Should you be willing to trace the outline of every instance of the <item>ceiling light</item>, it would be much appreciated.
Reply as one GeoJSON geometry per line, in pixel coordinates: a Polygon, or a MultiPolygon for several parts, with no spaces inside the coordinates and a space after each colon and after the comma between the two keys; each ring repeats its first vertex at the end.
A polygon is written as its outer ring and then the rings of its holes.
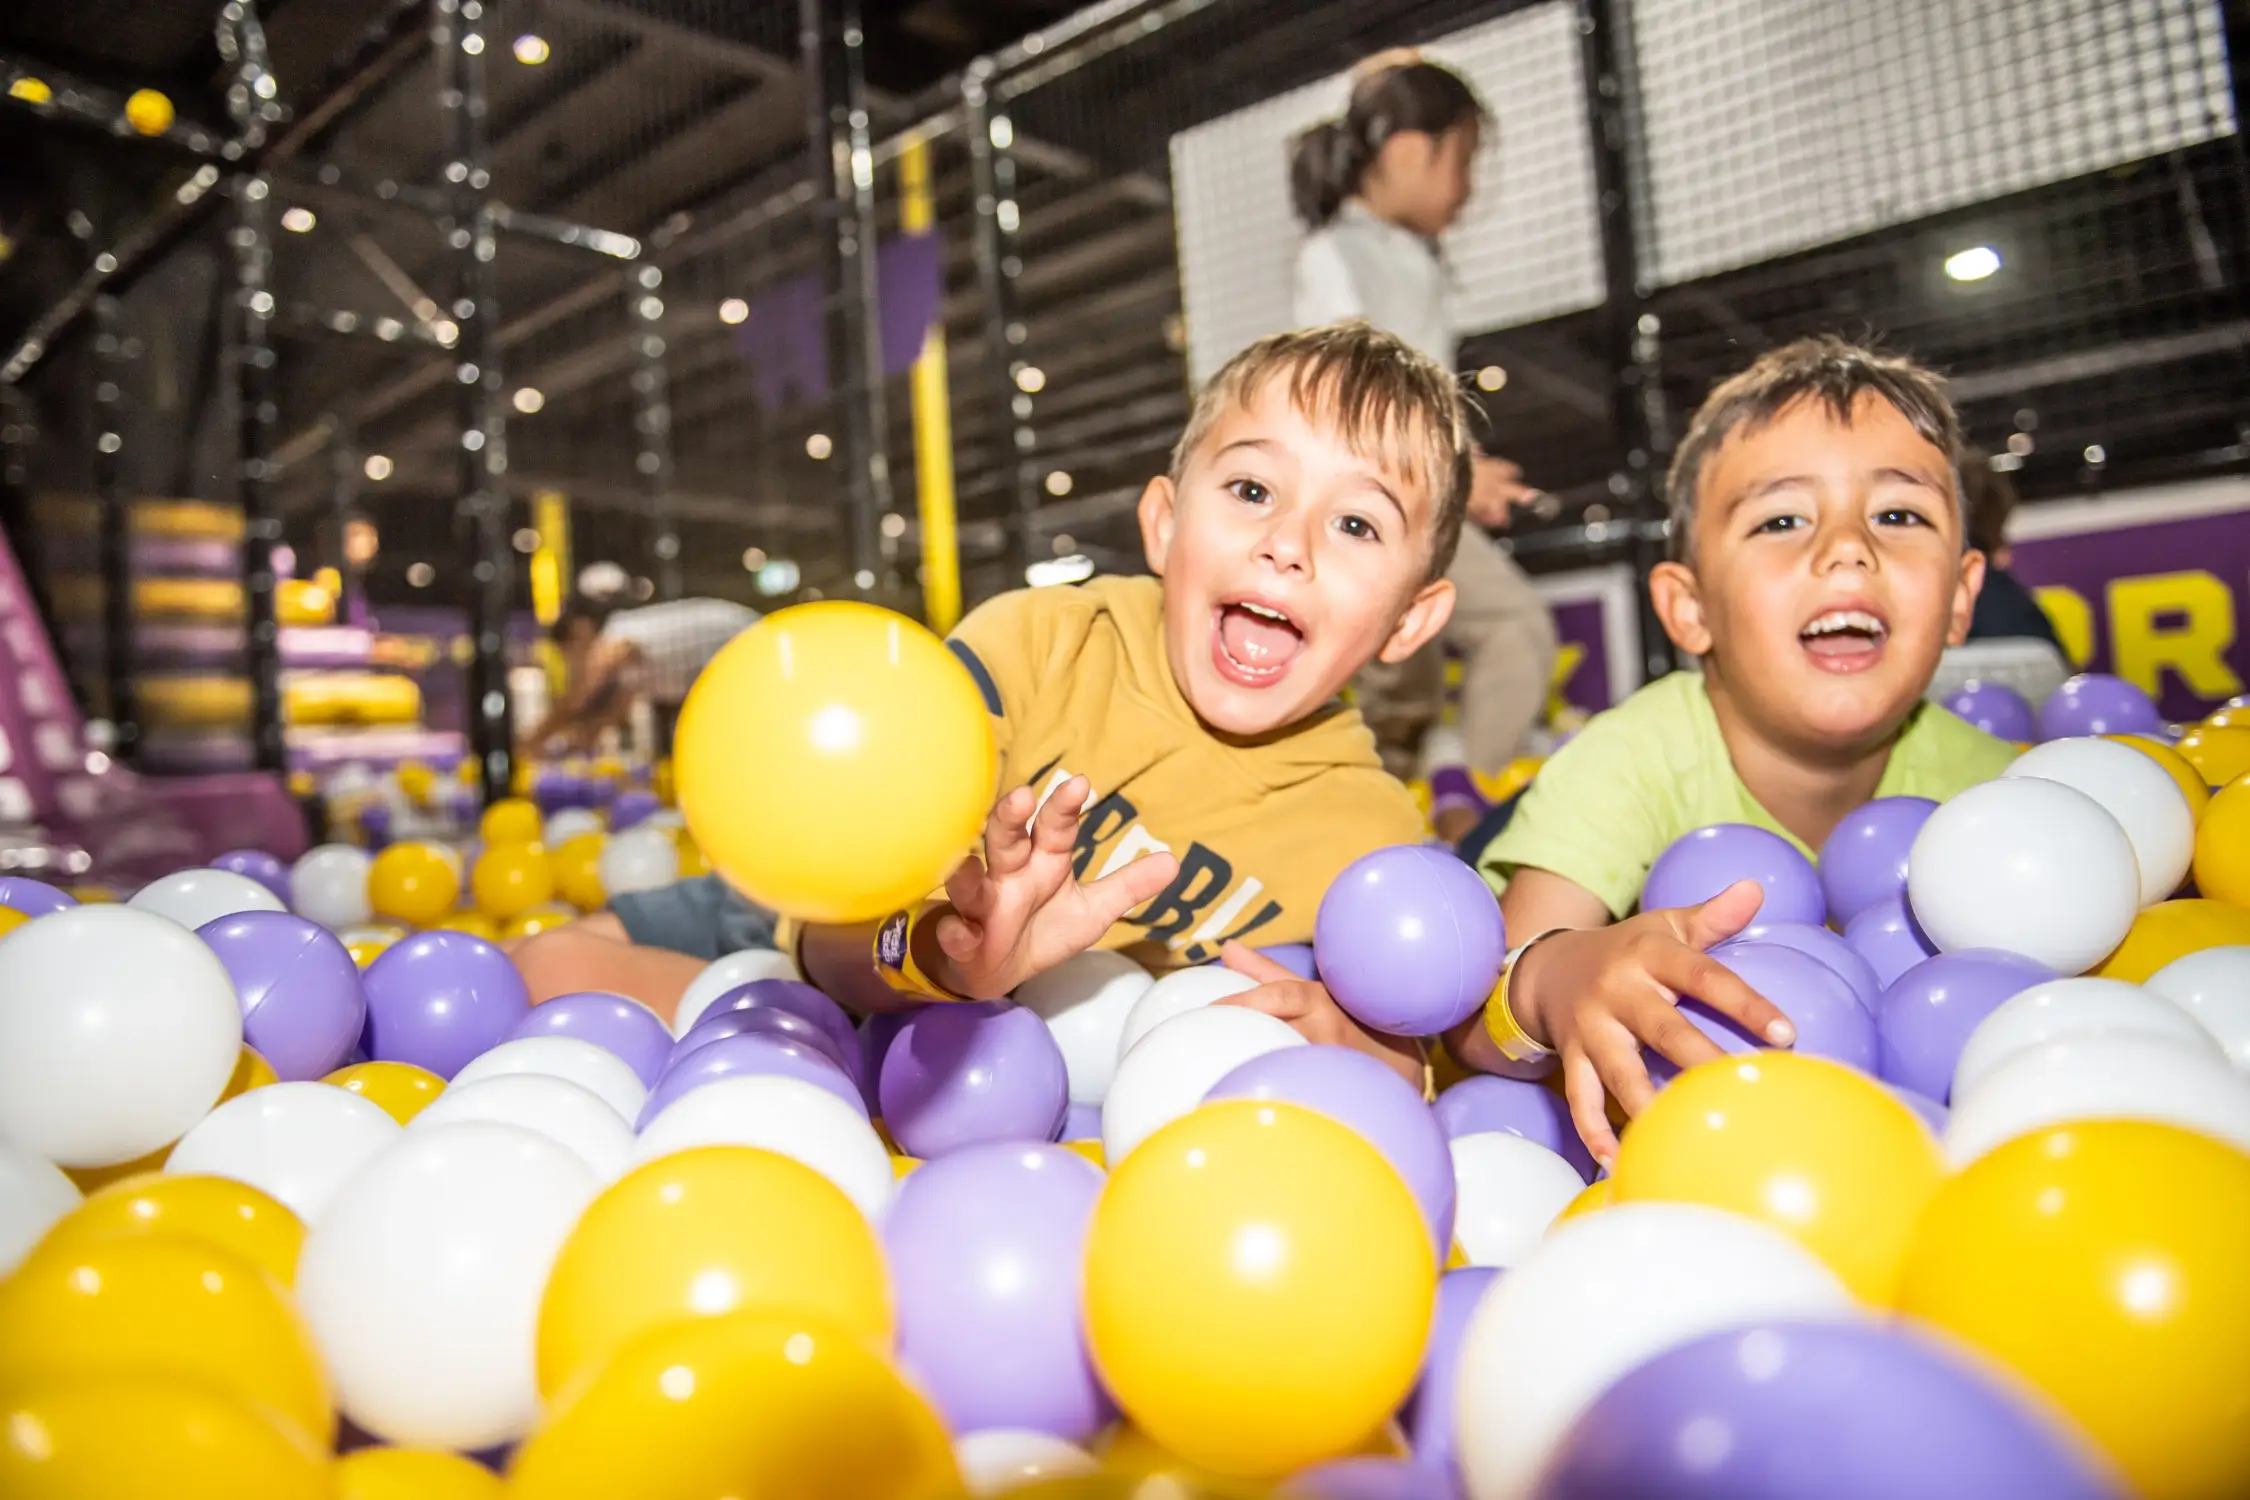
{"type": "Polygon", "coordinates": [[[284,211],[280,218],[280,224],[285,230],[300,234],[309,232],[317,225],[317,216],[310,210],[301,206],[292,206],[284,211]]]}
{"type": "Polygon", "coordinates": [[[526,527],[517,529],[513,534],[512,543],[515,549],[520,553],[528,555],[536,552],[540,547],[542,540],[540,533],[534,528],[526,527]]]}
{"type": "Polygon", "coordinates": [[[831,439],[824,433],[816,432],[809,435],[805,442],[805,452],[816,461],[825,460],[831,456],[833,445],[831,439]]]}
{"type": "Polygon", "coordinates": [[[1023,365],[1015,373],[1015,382],[1022,392],[1035,394],[1042,390],[1046,382],[1045,374],[1039,367],[1031,365],[1023,365]]]}
{"type": "Polygon", "coordinates": [[[426,562],[415,562],[406,569],[406,580],[413,588],[425,588],[434,581],[434,568],[426,562]]]}
{"type": "Polygon", "coordinates": [[[904,515],[897,512],[890,512],[883,516],[880,525],[881,535],[894,540],[904,536],[908,525],[904,515]]]}
{"type": "Polygon", "coordinates": [[[545,39],[533,33],[527,33],[517,37],[512,45],[512,52],[518,62],[527,66],[537,66],[547,61],[551,54],[551,48],[545,39]]]}
{"type": "Polygon", "coordinates": [[[1497,365],[1486,365],[1479,370],[1476,377],[1476,383],[1481,390],[1488,392],[1495,392],[1503,388],[1507,381],[1507,373],[1504,368],[1497,365]]]}
{"type": "Polygon", "coordinates": [[[1977,245],[1955,253],[1944,260],[1944,271],[1949,278],[1962,282],[1978,281],[1990,277],[2003,267],[2000,253],[1990,245],[1977,245]]]}
{"type": "Polygon", "coordinates": [[[1049,495],[1060,498],[1069,494],[1073,486],[1073,478],[1067,471],[1057,470],[1047,474],[1044,481],[1044,488],[1049,495]]]}
{"type": "Polygon", "coordinates": [[[512,403],[516,411],[525,415],[537,414],[544,407],[544,395],[538,388],[526,386],[517,389],[513,394],[512,403]]]}
{"type": "Polygon", "coordinates": [[[368,455],[363,464],[363,472],[369,480],[379,482],[388,478],[393,473],[393,464],[390,458],[380,453],[368,455]]]}
{"type": "Polygon", "coordinates": [[[876,576],[873,570],[865,569],[859,569],[854,576],[855,586],[863,591],[872,589],[875,585],[876,576]]]}
{"type": "Polygon", "coordinates": [[[729,325],[738,325],[746,321],[749,311],[747,302],[740,298],[727,298],[719,304],[718,315],[722,322],[729,325]]]}
{"type": "Polygon", "coordinates": [[[747,571],[755,573],[764,567],[768,559],[765,551],[757,546],[744,549],[741,560],[742,567],[747,571]]]}
{"type": "Polygon", "coordinates": [[[2085,447],[2083,451],[2083,458],[2088,465],[2097,466],[2105,464],[2107,459],[2106,449],[2101,444],[2093,444],[2085,447]]]}
{"type": "Polygon", "coordinates": [[[796,589],[800,580],[800,570],[796,563],[787,559],[775,559],[765,563],[756,571],[755,586],[760,594],[770,597],[787,593],[796,589]]]}
{"type": "Polygon", "coordinates": [[[459,335],[458,325],[450,320],[438,320],[431,325],[431,333],[439,344],[449,347],[455,343],[459,335]]]}

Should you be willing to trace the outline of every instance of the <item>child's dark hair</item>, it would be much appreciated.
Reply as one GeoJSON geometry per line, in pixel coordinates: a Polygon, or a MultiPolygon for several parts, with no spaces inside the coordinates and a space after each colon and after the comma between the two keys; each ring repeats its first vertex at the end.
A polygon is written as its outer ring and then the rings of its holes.
{"type": "Polygon", "coordinates": [[[562,643],[569,641],[575,625],[583,621],[596,633],[600,632],[614,611],[614,606],[607,602],[575,596],[564,601],[557,618],[550,628],[550,636],[555,642],[562,643]]]}
{"type": "Polygon", "coordinates": [[[1666,482],[1669,554],[1675,561],[1690,562],[1701,470],[1731,434],[1764,426],[1801,398],[1820,401],[1839,422],[1849,423],[1859,398],[1870,394],[1888,403],[1946,458],[1956,505],[1962,501],[1958,470],[1962,441],[1958,419],[1939,375],[1908,358],[1850,342],[1833,334],[1803,338],[1765,353],[1744,370],[1716,385],[1695,413],[1673,457],[1666,482]]]}
{"type": "Polygon", "coordinates": [[[1441,136],[1466,124],[1486,122],[1490,115],[1469,84],[1451,70],[1406,54],[1404,60],[1376,59],[1357,75],[1346,111],[1340,118],[1323,121],[1296,135],[1290,146],[1291,194],[1296,214],[1312,229],[1326,225],[1355,191],[1385,142],[1404,130],[1441,136]]]}
{"type": "Polygon", "coordinates": [[[2007,474],[1993,470],[1989,454],[1974,452],[1964,455],[1960,470],[1968,545],[1990,557],[2006,545],[2007,524],[2020,499],[2015,483],[2007,474]]]}

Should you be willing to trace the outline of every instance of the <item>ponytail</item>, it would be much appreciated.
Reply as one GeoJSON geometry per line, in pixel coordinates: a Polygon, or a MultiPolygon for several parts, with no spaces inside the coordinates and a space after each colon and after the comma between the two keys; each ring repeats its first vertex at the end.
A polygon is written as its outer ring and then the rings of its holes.
{"type": "Polygon", "coordinates": [[[1342,117],[1323,121],[1297,134],[1290,142],[1290,185],[1293,208],[1308,228],[1319,229],[1335,218],[1345,201],[1358,192],[1362,178],[1385,142],[1402,131],[1441,136],[1465,124],[1487,120],[1489,113],[1465,80],[1445,67],[1420,60],[1411,52],[1383,54],[1356,70],[1348,108],[1342,117]]]}

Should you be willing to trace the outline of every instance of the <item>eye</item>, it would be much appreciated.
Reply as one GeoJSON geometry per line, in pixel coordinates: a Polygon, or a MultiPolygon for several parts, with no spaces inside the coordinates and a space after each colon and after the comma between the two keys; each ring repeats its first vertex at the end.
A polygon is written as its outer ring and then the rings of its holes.
{"type": "Polygon", "coordinates": [[[1877,525],[1888,527],[1929,527],[1932,523],[1919,511],[1905,506],[1889,506],[1878,512],[1875,518],[1877,525]]]}
{"type": "Polygon", "coordinates": [[[1337,527],[1347,536],[1361,540],[1379,540],[1379,534],[1373,524],[1363,516],[1347,514],[1338,518],[1336,522],[1337,527]]]}
{"type": "Polygon", "coordinates": [[[1769,534],[1780,534],[1803,529],[1806,524],[1806,518],[1793,514],[1784,514],[1771,517],[1761,522],[1753,528],[1752,535],[1769,534]]]}
{"type": "Polygon", "coordinates": [[[1237,498],[1254,505],[1262,505],[1272,498],[1271,490],[1255,479],[1241,478],[1230,481],[1225,488],[1237,498]]]}

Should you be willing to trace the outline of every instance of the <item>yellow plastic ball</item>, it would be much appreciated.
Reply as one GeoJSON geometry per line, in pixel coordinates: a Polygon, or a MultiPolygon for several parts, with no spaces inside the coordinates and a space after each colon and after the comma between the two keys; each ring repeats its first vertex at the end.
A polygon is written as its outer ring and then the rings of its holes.
{"type": "Polygon", "coordinates": [[[166,95],[156,90],[143,88],[131,94],[125,103],[125,115],[132,128],[144,136],[159,136],[171,127],[175,117],[174,105],[166,95]]]}
{"type": "Polygon", "coordinates": [[[479,837],[489,846],[512,844],[537,844],[542,836],[544,823],[536,804],[522,797],[510,797],[495,802],[484,811],[479,823],[479,837]]]}
{"type": "Polygon", "coordinates": [[[1592,1183],[1578,1193],[1565,1207],[1549,1227],[1551,1233],[1553,1225],[1596,1212],[1611,1205],[1616,1200],[1611,1178],[1603,1178],[1592,1183]]]}
{"type": "Polygon", "coordinates": [[[334,1500],[501,1500],[507,1491],[500,1478],[477,1462],[453,1452],[371,1446],[343,1456],[333,1465],[334,1500]]]}
{"type": "Polygon", "coordinates": [[[1862,1301],[1883,1308],[1892,1300],[1901,1255],[1917,1219],[1942,1179],[1943,1161],[1937,1141],[1911,1110],[1868,1076],[1826,1059],[1781,1052],[1709,1061],[1683,1072],[1659,1093],[1625,1133],[1612,1175],[1613,1202],[1675,1201],[1705,1204],[1765,1222],[1795,1239],[1829,1266],[1862,1301]]]}
{"type": "Polygon", "coordinates": [[[555,877],[545,848],[535,842],[497,844],[482,851],[471,872],[471,890],[478,912],[494,922],[503,922],[554,899],[555,877]]]}
{"type": "Polygon", "coordinates": [[[0,907],[0,936],[4,936],[33,919],[23,911],[11,907],[0,907]]]}
{"type": "Polygon", "coordinates": [[[72,1242],[36,1249],[0,1287],[0,1390],[21,1389],[42,1381],[105,1375],[152,1376],[200,1381],[231,1396],[269,1407],[312,1441],[326,1443],[334,1427],[334,1408],[320,1358],[285,1289],[266,1272],[238,1257],[193,1240],[147,1237],[72,1242]]]}
{"type": "Polygon", "coordinates": [[[488,942],[496,942],[500,936],[500,929],[494,920],[481,912],[471,911],[455,911],[433,925],[433,930],[460,932],[488,942]]]}
{"type": "Polygon", "coordinates": [[[2250,776],[2239,779],[2215,793],[2197,830],[2192,869],[2196,887],[2203,896],[2250,910],[2250,776]]]}
{"type": "Polygon", "coordinates": [[[2166,742],[2147,735],[2122,734],[2102,736],[2135,749],[2162,766],[2180,788],[2187,799],[2193,816],[2200,821],[2211,793],[2200,772],[2166,742]]]}
{"type": "Polygon", "coordinates": [[[438,920],[453,910],[460,891],[460,877],[457,865],[435,846],[419,842],[404,842],[389,846],[375,856],[369,869],[368,891],[371,908],[376,915],[419,928],[438,920]]]}
{"type": "Polygon", "coordinates": [[[2219,900],[2185,898],[2161,902],[2141,910],[2121,944],[2093,972],[2098,976],[2139,984],[2179,957],[2211,947],[2250,944],[2250,910],[2219,900]]]}
{"type": "Polygon", "coordinates": [[[400,793],[417,805],[428,806],[437,785],[437,776],[434,770],[423,762],[411,760],[400,763],[394,773],[400,793]]]}
{"type": "Polygon", "coordinates": [[[2204,717],[2200,726],[2206,728],[2250,728],[2250,703],[2240,699],[2234,699],[2204,717]]]}
{"type": "Polygon", "coordinates": [[[549,856],[556,892],[580,911],[594,911],[604,906],[607,898],[599,870],[599,858],[606,838],[601,832],[587,832],[567,838],[549,856]]]}
{"type": "Polygon", "coordinates": [[[872,920],[918,901],[943,882],[975,842],[993,800],[996,765],[990,715],[970,673],[936,636],[907,618],[862,603],[838,601],[785,608],[741,633],[711,660],[686,698],[673,758],[680,808],[712,868],[752,901],[807,922],[848,923],[872,920]]]}
{"type": "Polygon", "coordinates": [[[2175,751],[2195,768],[2209,787],[2222,787],[2245,775],[2250,775],[2250,727],[2206,726],[2193,729],[2176,743],[2175,751]]]}
{"type": "Polygon", "coordinates": [[[227,1178],[197,1174],[157,1174],[116,1183],[93,1194],[50,1229],[40,1248],[47,1250],[112,1238],[151,1237],[192,1241],[232,1255],[258,1267],[284,1286],[292,1285],[305,1234],[305,1225],[291,1210],[256,1187],[227,1178]]]}
{"type": "Polygon", "coordinates": [[[924,1159],[900,1154],[892,1154],[891,1159],[895,1181],[902,1181],[925,1163],[924,1159]]]}
{"type": "Polygon", "coordinates": [[[446,1083],[439,1075],[411,1064],[394,1061],[371,1061],[348,1066],[323,1077],[322,1082],[351,1091],[380,1107],[402,1125],[407,1124],[442,1092],[446,1083]]]}
{"type": "Polygon", "coordinates": [[[917,1500],[958,1495],[962,1489],[948,1434],[931,1407],[866,1340],[816,1318],[737,1314],[662,1324],[637,1338],[550,1408],[547,1422],[518,1449],[510,1470],[510,1500],[713,1500],[717,1497],[791,1496],[803,1500],[917,1500]]]}
{"type": "MultiPolygon", "coordinates": [[[[161,1172],[173,1148],[174,1142],[159,1147],[141,1157],[107,1166],[63,1169],[82,1193],[93,1194],[113,1184],[161,1172]]],[[[240,1051],[236,1065],[213,1108],[252,1089],[277,1082],[277,1074],[261,1055],[245,1044],[240,1051]]]]}
{"type": "Polygon", "coordinates": [[[676,806],[676,789],[673,762],[669,757],[655,762],[650,769],[650,789],[664,806],[676,806]]]}
{"type": "Polygon", "coordinates": [[[1900,1282],[1899,1308],[1966,1342],[2047,1393],[2122,1470],[2132,1491],[2146,1500],[2213,1500],[2250,1493],[2250,1250],[2250,1156],[2202,1135],[2155,1123],[2101,1120],[2034,1132],[1987,1154],[1939,1189],[1912,1239],[1900,1282]]]}
{"type": "Polygon", "coordinates": [[[750,1147],[716,1146],[679,1152],[645,1164],[617,1181],[589,1206],[557,1256],[542,1299],[538,1335],[538,1372],[542,1392],[552,1399],[573,1375],[597,1366],[637,1334],[671,1320],[742,1312],[816,1316],[880,1348],[888,1348],[894,1321],[882,1246],[865,1216],[827,1179],[794,1159],[750,1147]]]}
{"type": "Polygon", "coordinates": [[[1295,1105],[1247,1100],[1205,1106],[1157,1131],[1114,1167],[1096,1204],[1086,1243],[1084,1307],[1088,1345],[1105,1384],[1136,1427],[1195,1467],[1243,1477],[1275,1476],[1352,1452],[1394,1412],[1417,1378],[1438,1272],[1427,1228],[1403,1179],[1363,1139],[1342,1124],[1295,1105]]]}
{"type": "Polygon", "coordinates": [[[509,940],[520,939],[563,926],[578,919],[580,913],[571,906],[550,902],[532,908],[505,922],[500,929],[502,938],[509,940]]]}
{"type": "Polygon", "coordinates": [[[683,826],[675,830],[674,837],[678,854],[680,875],[683,879],[710,873],[711,867],[700,846],[690,832],[683,826]]]}
{"type": "Polygon", "coordinates": [[[345,941],[344,945],[358,968],[363,970],[384,952],[401,939],[397,936],[387,932],[360,932],[345,941]]]}
{"type": "Polygon", "coordinates": [[[10,1392],[0,1403],[0,1494],[15,1500],[106,1500],[110,1497],[161,1497],[165,1500],[333,1500],[325,1454],[313,1441],[267,1411],[229,1397],[220,1389],[193,1380],[118,1376],[49,1382],[10,1392]]]}
{"type": "Polygon", "coordinates": [[[34,76],[26,75],[17,78],[10,85],[8,90],[9,96],[29,104],[40,105],[51,103],[53,96],[52,88],[45,81],[34,76]]]}

